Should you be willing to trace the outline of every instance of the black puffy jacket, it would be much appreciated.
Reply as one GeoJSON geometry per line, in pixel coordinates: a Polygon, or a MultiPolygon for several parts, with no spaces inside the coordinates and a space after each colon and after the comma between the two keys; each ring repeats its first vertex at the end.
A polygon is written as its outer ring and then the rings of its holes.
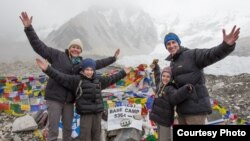
{"type": "Polygon", "coordinates": [[[124,70],[121,71],[113,75],[109,76],[93,76],[91,79],[86,77],[82,75],[70,75],[64,74],[51,67],[48,67],[48,68],[45,72],[50,78],[55,80],[59,84],[70,90],[74,93],[76,94],[76,112],[81,115],[84,114],[93,114],[102,112],[104,110],[104,106],[101,94],[101,90],[106,88],[111,85],[117,82],[121,79],[126,76],[126,74],[124,70]]]}
{"type": "MultiPolygon", "coordinates": [[[[189,91],[188,88],[188,84],[178,89],[177,89],[173,86],[171,82],[169,84],[165,85],[164,85],[160,82],[161,78],[161,75],[159,66],[158,63],[155,67],[154,72],[155,79],[157,88],[156,87],[156,92],[157,98],[155,98],[153,104],[152,109],[149,116],[150,116],[150,120],[152,120],[159,124],[163,126],[169,127],[173,124],[174,118],[174,106],[182,102],[188,97],[190,97],[196,94],[190,93],[193,91],[189,91]]],[[[192,87],[191,84],[190,87],[192,87]]]]}
{"type": "Polygon", "coordinates": [[[210,114],[212,111],[209,94],[205,84],[205,79],[203,69],[204,68],[224,58],[232,52],[235,48],[235,44],[230,46],[224,42],[218,46],[214,47],[210,49],[189,49],[182,47],[180,49],[174,56],[168,56],[166,60],[171,61],[170,65],[172,70],[172,76],[175,84],[178,89],[188,83],[193,85],[198,98],[197,100],[191,99],[193,98],[188,98],[183,102],[177,105],[177,113],[183,115],[191,115],[210,114]]]}
{"type": "MultiPolygon", "coordinates": [[[[74,74],[79,73],[79,69],[78,65],[73,65],[70,60],[67,50],[65,52],[49,47],[43,42],[40,40],[32,26],[28,26],[30,27],[25,27],[25,32],[28,39],[31,45],[35,52],[45,59],[47,59],[53,68],[57,69],[57,70],[66,74],[74,74]]],[[[73,93],[62,86],[52,79],[49,78],[48,83],[45,90],[45,98],[46,100],[50,100],[57,101],[63,103],[75,103],[75,98],[73,93]]],[[[109,65],[115,62],[116,58],[114,57],[109,57],[104,59],[96,61],[96,69],[100,69],[109,65]]]]}

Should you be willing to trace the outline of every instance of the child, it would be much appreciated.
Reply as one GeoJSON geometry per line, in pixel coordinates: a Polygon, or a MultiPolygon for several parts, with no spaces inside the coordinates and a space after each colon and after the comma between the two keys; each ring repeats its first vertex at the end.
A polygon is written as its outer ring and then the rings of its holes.
{"type": "Polygon", "coordinates": [[[115,83],[121,79],[126,76],[126,74],[130,72],[131,68],[126,68],[118,73],[108,77],[96,76],[95,74],[96,64],[94,60],[90,59],[84,59],[81,63],[81,67],[82,69],[80,73],[82,75],[70,75],[64,74],[56,70],[48,65],[48,63],[37,58],[36,61],[39,66],[49,77],[53,79],[58,83],[62,85],[66,88],[72,90],[76,95],[76,111],[80,116],[80,141],[100,141],[101,133],[101,116],[104,109],[103,101],[101,94],[101,90],[106,88],[112,84],[115,83]]]}
{"type": "Polygon", "coordinates": [[[152,64],[150,65],[154,72],[156,88],[156,97],[153,104],[152,109],[150,113],[150,120],[151,120],[157,123],[159,131],[158,130],[159,137],[159,141],[172,141],[172,135],[170,126],[171,127],[172,126],[174,119],[174,105],[175,105],[183,101],[192,93],[192,89],[193,89],[191,84],[184,85],[184,86],[177,90],[172,86],[170,81],[171,77],[171,68],[169,67],[164,68],[160,74],[160,68],[158,64],[158,60],[154,60],[152,64]]]}

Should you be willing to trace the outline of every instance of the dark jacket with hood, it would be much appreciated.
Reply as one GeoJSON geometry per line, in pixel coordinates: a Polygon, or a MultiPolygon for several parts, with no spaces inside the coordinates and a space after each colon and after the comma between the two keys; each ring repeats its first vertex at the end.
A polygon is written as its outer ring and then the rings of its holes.
{"type": "Polygon", "coordinates": [[[104,106],[103,101],[101,94],[101,90],[102,90],[115,83],[126,76],[126,74],[124,70],[121,71],[113,75],[109,76],[97,76],[94,74],[92,78],[88,78],[83,75],[70,75],[64,74],[58,71],[52,67],[48,67],[48,69],[44,72],[53,79],[64,87],[70,90],[74,93],[76,94],[76,112],[81,115],[84,114],[94,114],[102,112],[104,110],[104,106]]]}
{"type": "MultiPolygon", "coordinates": [[[[31,45],[35,52],[45,59],[47,59],[51,66],[61,72],[62,72],[66,74],[75,74],[79,73],[79,65],[73,65],[70,59],[69,55],[68,50],[64,52],[47,46],[44,42],[41,41],[34,30],[32,26],[28,26],[30,27],[25,27],[25,32],[31,45]]],[[[74,103],[75,99],[74,94],[70,93],[72,92],[60,85],[55,81],[53,79],[49,78],[48,83],[46,87],[45,94],[45,98],[46,100],[50,100],[57,101],[63,103],[74,103]]],[[[96,61],[96,69],[100,69],[109,65],[115,62],[116,58],[114,57],[109,57],[104,59],[96,61]]]]}
{"type": "Polygon", "coordinates": [[[170,81],[167,85],[163,85],[161,81],[161,76],[160,69],[158,64],[156,64],[154,71],[154,75],[156,83],[156,93],[157,97],[154,100],[151,112],[150,113],[150,119],[163,126],[169,127],[173,124],[174,118],[174,106],[182,102],[188,97],[190,97],[196,94],[192,94],[193,90],[192,92],[188,87],[192,87],[192,85],[187,84],[177,90],[172,84],[170,81]]]}
{"type": "Polygon", "coordinates": [[[170,65],[172,69],[172,77],[177,88],[181,87],[188,83],[193,85],[198,99],[195,100],[191,98],[188,98],[183,102],[177,105],[177,113],[180,115],[194,115],[209,114],[212,112],[209,94],[205,84],[205,79],[203,69],[204,68],[224,58],[232,52],[235,48],[235,44],[230,46],[224,42],[218,46],[214,47],[210,49],[189,49],[181,47],[173,57],[172,55],[168,56],[166,60],[171,61],[170,65]]]}

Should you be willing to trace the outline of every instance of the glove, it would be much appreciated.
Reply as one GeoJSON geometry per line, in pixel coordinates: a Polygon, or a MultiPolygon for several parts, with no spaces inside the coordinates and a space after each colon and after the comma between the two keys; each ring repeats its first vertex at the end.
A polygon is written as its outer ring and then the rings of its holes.
{"type": "Polygon", "coordinates": [[[151,69],[154,69],[156,65],[157,63],[158,65],[159,59],[154,59],[150,66],[151,69]]]}

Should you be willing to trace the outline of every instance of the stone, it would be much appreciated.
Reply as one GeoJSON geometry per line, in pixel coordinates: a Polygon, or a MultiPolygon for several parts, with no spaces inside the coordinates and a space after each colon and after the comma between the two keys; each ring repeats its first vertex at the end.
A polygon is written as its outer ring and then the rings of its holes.
{"type": "Polygon", "coordinates": [[[137,141],[141,140],[142,136],[141,130],[140,132],[139,130],[132,128],[127,128],[125,129],[121,129],[121,131],[116,137],[114,140],[115,141],[137,141]]]}
{"type": "Polygon", "coordinates": [[[20,137],[16,135],[15,137],[14,135],[13,141],[22,141],[20,137]]]}
{"type": "Polygon", "coordinates": [[[34,119],[29,115],[25,115],[25,116],[18,118],[15,120],[12,126],[12,132],[28,131],[37,129],[38,127],[38,126],[34,119]]]}

